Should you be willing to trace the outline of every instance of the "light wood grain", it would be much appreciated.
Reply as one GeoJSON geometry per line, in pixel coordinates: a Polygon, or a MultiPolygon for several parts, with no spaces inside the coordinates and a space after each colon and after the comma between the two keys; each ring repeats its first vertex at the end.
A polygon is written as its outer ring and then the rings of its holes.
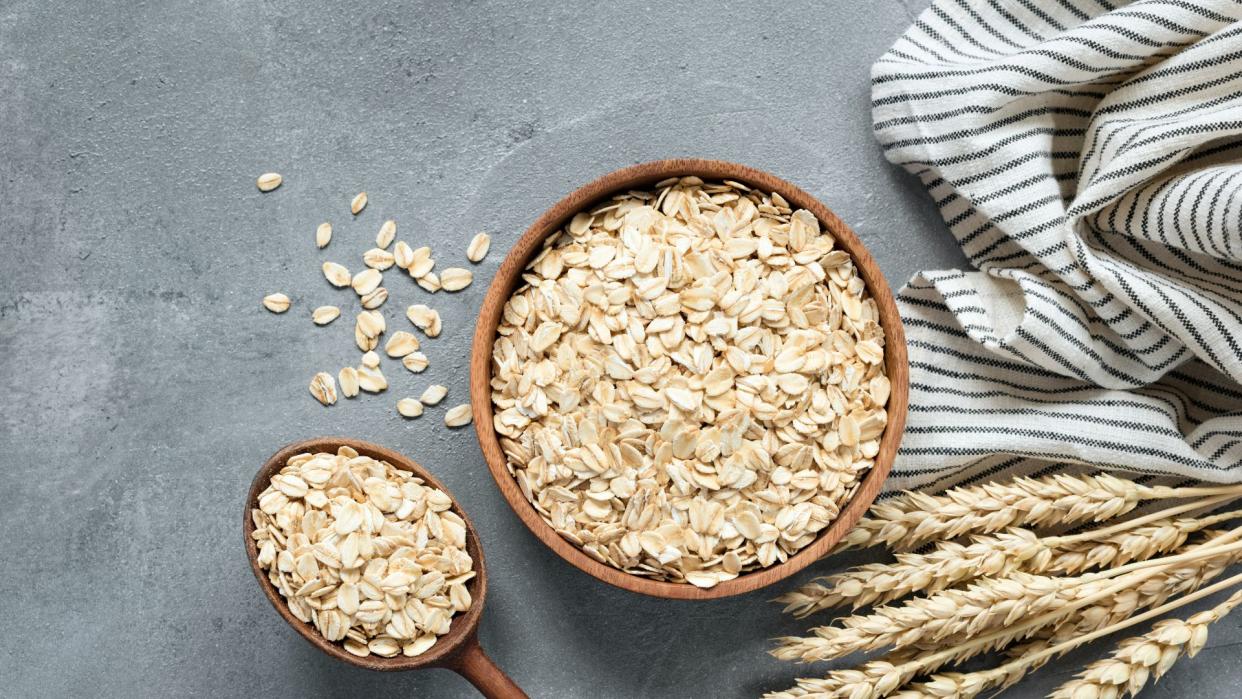
{"type": "Polygon", "coordinates": [[[394,671],[436,667],[452,669],[465,677],[486,697],[497,699],[524,699],[527,695],[487,657],[477,641],[477,630],[486,599],[487,578],[482,548],[472,522],[454,498],[452,509],[466,525],[466,547],[478,575],[466,584],[472,600],[470,609],[452,618],[449,632],[439,638],[427,652],[415,657],[397,656],[389,659],[378,656],[358,657],[349,653],[339,644],[328,641],[311,625],[296,618],[279,592],[269,581],[266,573],[257,562],[257,546],[251,535],[255,529],[250,511],[257,506],[258,497],[291,456],[305,452],[336,452],[339,446],[351,447],[360,454],[392,464],[395,468],[413,473],[434,487],[452,496],[445,486],[413,460],[396,452],[365,441],[341,437],[321,437],[289,444],[272,456],[257,472],[247,496],[243,513],[243,533],[249,562],[263,592],[280,616],[311,644],[328,655],[355,666],[378,671],[394,671]]]}
{"type": "Polygon", "coordinates": [[[476,432],[486,463],[507,502],[535,536],[573,566],[603,581],[624,589],[657,597],[687,599],[713,599],[750,592],[787,578],[828,553],[859,519],[874,500],[890,470],[901,439],[907,411],[908,369],[905,337],[892,293],[874,260],[852,230],[826,206],[801,189],[777,177],[743,165],[714,160],[678,159],[643,163],[610,173],[574,191],[540,216],[520,238],[500,266],[483,302],[472,346],[470,392],[476,432]],[[815,541],[781,564],[748,573],[707,590],[689,584],[656,581],[634,576],[597,561],[557,534],[522,494],[508,470],[494,427],[490,389],[493,342],[504,304],[520,283],[520,274],[548,236],[564,225],[573,215],[623,190],[648,188],[667,177],[695,175],[708,180],[728,179],[783,196],[794,208],[807,208],[850,254],[877,305],[886,341],[886,366],[892,389],[887,410],[889,418],[873,468],[866,474],[856,494],[815,541]]]}

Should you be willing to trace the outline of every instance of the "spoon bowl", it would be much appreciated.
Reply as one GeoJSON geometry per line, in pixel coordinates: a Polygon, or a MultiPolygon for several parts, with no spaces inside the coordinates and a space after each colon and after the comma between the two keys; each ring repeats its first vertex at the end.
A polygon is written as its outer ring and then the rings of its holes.
{"type": "Polygon", "coordinates": [[[371,670],[392,671],[432,668],[450,669],[465,677],[487,698],[527,697],[486,655],[479,644],[477,634],[487,592],[487,578],[482,549],[472,522],[446,487],[416,462],[396,452],[365,441],[339,437],[321,437],[289,444],[278,451],[259,469],[248,493],[243,514],[243,531],[247,555],[252,569],[264,594],[280,616],[301,636],[325,654],[349,664],[371,670]],[[301,453],[336,452],[340,446],[350,447],[362,455],[387,462],[397,469],[412,473],[430,485],[448,494],[453,503],[451,508],[465,523],[467,552],[473,560],[476,576],[466,584],[473,603],[466,612],[453,616],[448,633],[438,638],[434,645],[421,655],[410,657],[400,655],[390,658],[376,656],[358,657],[347,652],[342,645],[329,641],[312,625],[294,616],[283,597],[257,562],[258,548],[253,537],[255,527],[250,511],[257,506],[258,497],[291,457],[301,453]]]}

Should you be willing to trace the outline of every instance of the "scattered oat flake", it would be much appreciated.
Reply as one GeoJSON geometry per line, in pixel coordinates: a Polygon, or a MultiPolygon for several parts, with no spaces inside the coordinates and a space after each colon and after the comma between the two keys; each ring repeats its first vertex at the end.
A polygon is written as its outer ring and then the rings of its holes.
{"type": "Polygon", "coordinates": [[[470,270],[462,268],[446,268],[440,273],[439,280],[443,290],[452,292],[462,290],[471,284],[473,276],[470,270]]]}
{"type": "Polygon", "coordinates": [[[322,404],[326,406],[334,404],[337,400],[337,395],[335,382],[331,374],[324,372],[318,372],[312,379],[309,386],[310,393],[322,404]]]}
{"type": "Polygon", "coordinates": [[[312,319],[315,324],[320,326],[329,324],[339,316],[341,312],[338,307],[331,305],[326,305],[315,308],[312,312],[312,319]]]}
{"type": "Polygon", "coordinates": [[[373,310],[378,308],[384,304],[388,298],[388,292],[386,288],[382,287],[378,287],[372,291],[361,296],[360,303],[364,309],[373,310]]]}
{"type": "Polygon", "coordinates": [[[359,296],[363,296],[375,290],[382,282],[382,272],[372,268],[368,268],[353,276],[351,283],[352,287],[359,296]]]}
{"type": "Polygon", "coordinates": [[[434,293],[441,289],[441,282],[438,276],[435,272],[429,272],[416,279],[417,284],[426,291],[434,293]]]}
{"type": "Polygon", "coordinates": [[[358,376],[359,387],[364,391],[375,393],[381,392],[387,389],[388,384],[380,369],[365,366],[361,366],[356,369],[358,376]]]}
{"type": "Polygon", "coordinates": [[[428,358],[421,352],[415,351],[402,357],[402,362],[406,369],[414,373],[419,373],[425,370],[429,364],[428,358]]]}
{"type": "Polygon", "coordinates": [[[397,241],[393,250],[393,255],[396,266],[402,269],[408,269],[414,260],[413,251],[405,241],[397,241]]]}
{"type": "Polygon", "coordinates": [[[440,333],[441,323],[439,313],[425,305],[421,304],[416,304],[407,307],[407,318],[417,327],[422,330],[429,337],[436,337],[440,333]]]}
{"type": "Polygon", "coordinates": [[[418,399],[425,405],[437,405],[447,395],[448,389],[442,385],[434,384],[424,390],[418,399]]]}
{"type": "Polygon", "coordinates": [[[334,262],[323,262],[322,267],[323,273],[326,279],[335,287],[342,288],[350,285],[352,280],[349,270],[344,266],[334,262]]]}
{"type": "MultiPolygon", "coordinates": [[[[366,337],[372,339],[378,338],[386,329],[386,324],[382,315],[376,311],[367,310],[359,313],[356,317],[356,330],[366,337]]],[[[368,350],[374,347],[367,347],[368,350]]]]}
{"type": "Polygon", "coordinates": [[[378,248],[372,248],[363,253],[363,260],[365,265],[371,268],[382,271],[391,268],[395,262],[394,254],[386,250],[378,248]]]}
{"type": "Polygon", "coordinates": [[[376,237],[376,245],[378,248],[385,249],[392,243],[397,230],[397,226],[395,220],[386,220],[382,225],[376,237]]]}
{"type": "Polygon", "coordinates": [[[466,254],[469,261],[477,263],[484,259],[490,248],[491,237],[486,233],[481,232],[473,237],[468,245],[466,254]]]}
{"type": "Polygon", "coordinates": [[[338,380],[340,384],[342,393],[345,397],[350,398],[356,397],[359,392],[359,377],[356,369],[352,367],[344,367],[338,373],[338,380]]]}
{"type": "Polygon", "coordinates": [[[462,404],[453,407],[446,411],[444,418],[445,425],[449,427],[459,427],[464,426],[470,423],[472,419],[471,409],[469,404],[462,404]]]}
{"type": "Polygon", "coordinates": [[[414,418],[422,415],[424,410],[424,406],[419,400],[412,398],[404,398],[396,402],[397,410],[402,417],[410,418],[414,418]]]}
{"type": "Polygon", "coordinates": [[[352,214],[355,215],[359,214],[366,206],[368,201],[366,191],[358,193],[351,201],[350,208],[352,214]]]}
{"type": "Polygon", "coordinates": [[[415,278],[423,277],[431,272],[435,265],[435,261],[431,254],[431,249],[426,245],[410,251],[410,261],[406,268],[410,275],[415,278]]]}
{"type": "Polygon", "coordinates": [[[291,302],[287,295],[280,293],[273,293],[263,298],[263,304],[266,309],[274,313],[280,314],[285,312],[291,307],[291,302]]]}
{"type": "Polygon", "coordinates": [[[269,192],[279,187],[283,183],[283,178],[279,173],[269,172],[259,176],[256,183],[259,190],[263,192],[269,192]]]}
{"type": "Polygon", "coordinates": [[[420,348],[420,343],[416,336],[411,333],[404,331],[397,331],[391,335],[385,345],[385,351],[390,357],[397,358],[404,357],[416,351],[420,348]]]}
{"type": "Polygon", "coordinates": [[[326,247],[331,242],[333,230],[331,223],[325,222],[319,225],[316,230],[316,236],[315,238],[317,247],[321,249],[326,247]]]}

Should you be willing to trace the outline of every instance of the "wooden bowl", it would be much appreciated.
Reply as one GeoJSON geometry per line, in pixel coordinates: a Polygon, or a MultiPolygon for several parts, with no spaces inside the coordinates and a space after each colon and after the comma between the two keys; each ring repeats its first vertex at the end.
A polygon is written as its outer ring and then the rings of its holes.
{"type": "Polygon", "coordinates": [[[365,441],[339,437],[322,437],[288,444],[272,456],[257,472],[247,496],[243,513],[243,530],[246,550],[251,567],[265,595],[282,618],[313,646],[328,655],[352,665],[372,670],[393,671],[435,667],[451,669],[465,677],[486,697],[525,698],[525,694],[484,653],[477,639],[477,631],[486,598],[487,580],[483,554],[476,532],[469,518],[445,486],[414,461],[396,452],[365,441]],[[359,657],[346,652],[342,645],[328,641],[311,624],[300,620],[291,613],[285,600],[257,562],[257,545],[252,536],[255,527],[250,511],[257,506],[258,497],[269,485],[272,477],[282,469],[290,457],[303,452],[336,452],[339,446],[351,447],[360,454],[389,463],[396,468],[413,473],[430,485],[448,494],[453,501],[451,509],[465,522],[467,551],[473,560],[476,576],[466,584],[473,602],[467,611],[452,618],[449,632],[441,637],[423,654],[413,657],[401,655],[391,658],[376,656],[359,657]]]}
{"type": "Polygon", "coordinates": [[[753,591],[788,577],[828,553],[857,522],[876,497],[892,465],[904,427],[907,407],[908,371],[905,337],[893,296],[876,263],[853,231],[823,204],[798,187],[768,173],[738,164],[713,160],[679,159],[647,162],[612,172],[577,189],[540,216],[523,234],[499,268],[482,305],[473,340],[470,391],[476,433],[489,468],[505,499],[533,534],[570,564],[605,582],[627,590],[662,598],[715,599],[753,591]],[[490,388],[493,344],[504,305],[521,282],[520,277],[528,262],[540,251],[543,241],[578,213],[618,193],[633,189],[645,189],[669,177],[693,175],[709,180],[733,180],[764,191],[778,193],[794,207],[810,210],[836,239],[839,247],[849,252],[877,306],[886,341],[886,367],[892,390],[887,408],[889,421],[881,440],[879,451],[856,493],[832,523],[812,542],[783,563],[749,572],[705,590],[686,583],[657,581],[635,576],[595,560],[557,533],[524,497],[508,468],[494,428],[490,388]]]}

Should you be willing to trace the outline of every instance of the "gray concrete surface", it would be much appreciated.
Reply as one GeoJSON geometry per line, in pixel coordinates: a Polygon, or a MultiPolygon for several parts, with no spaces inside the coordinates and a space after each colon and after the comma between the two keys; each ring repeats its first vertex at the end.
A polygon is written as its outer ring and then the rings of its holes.
{"type": "MultiPolygon", "coordinates": [[[[285,442],[326,433],[353,435],[401,449],[437,472],[471,513],[483,536],[492,585],[481,636],[491,655],[535,697],[745,697],[786,686],[802,671],[766,656],[770,637],[804,630],[766,601],[779,589],[704,605],[652,600],[610,588],[563,564],[522,528],[490,480],[471,431],[446,431],[440,406],[412,423],[395,415],[393,402],[434,381],[451,387],[446,406],[464,399],[473,316],[493,271],[521,230],[543,209],[580,183],[619,166],[671,155],[739,160],[778,173],[820,196],[863,236],[895,286],[917,269],[960,265],[961,257],[917,183],[886,165],[869,132],[868,68],[926,3],[801,2],[704,6],[675,3],[566,3],[94,2],[8,0],[0,4],[0,467],[4,482],[0,545],[0,696],[474,696],[467,683],[444,671],[383,675],[356,670],[322,656],[290,631],[261,598],[244,560],[238,528],[243,494],[258,464],[285,442]],[[323,409],[306,394],[310,375],[356,361],[348,321],[317,329],[307,318],[312,306],[352,302],[352,294],[329,289],[316,269],[325,258],[357,266],[382,219],[398,219],[400,238],[434,247],[441,264],[464,260],[465,241],[478,229],[494,233],[493,251],[463,294],[430,296],[394,274],[385,313],[395,328],[407,303],[430,302],[444,314],[445,333],[425,346],[433,367],[417,378],[389,362],[390,392],[323,409]],[[276,289],[292,296],[295,310],[278,318],[261,309],[259,298],[276,289]],[[273,195],[256,192],[253,178],[268,169],[283,172],[287,183],[273,195]],[[333,245],[321,253],[312,245],[314,226],[327,218],[337,226],[333,245]],[[372,204],[354,221],[346,214],[349,198],[365,188],[372,204]]],[[[1230,644],[1242,641],[1237,621],[1226,621],[1198,661],[1177,668],[1153,695],[1235,697],[1242,673],[1230,644]]],[[[1099,648],[1055,664],[1012,696],[1039,697],[1099,648]]]]}

